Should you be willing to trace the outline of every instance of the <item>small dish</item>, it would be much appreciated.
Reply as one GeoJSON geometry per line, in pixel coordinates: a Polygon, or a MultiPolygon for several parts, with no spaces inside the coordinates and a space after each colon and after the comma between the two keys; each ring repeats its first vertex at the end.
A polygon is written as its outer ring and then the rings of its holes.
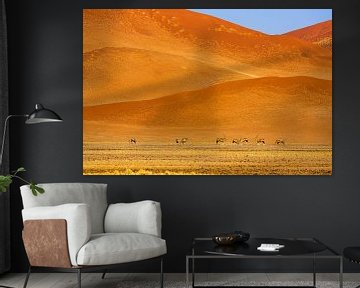
{"type": "Polygon", "coordinates": [[[216,244],[221,245],[230,245],[234,244],[237,240],[237,235],[235,234],[223,233],[225,234],[221,234],[213,236],[212,239],[216,244]]]}

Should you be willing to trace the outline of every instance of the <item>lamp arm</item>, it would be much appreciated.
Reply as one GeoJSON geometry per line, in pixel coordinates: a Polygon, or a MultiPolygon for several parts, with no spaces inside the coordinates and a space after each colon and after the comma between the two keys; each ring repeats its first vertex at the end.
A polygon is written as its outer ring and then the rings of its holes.
{"type": "Polygon", "coordinates": [[[6,135],[8,123],[11,118],[18,117],[23,117],[25,118],[29,116],[26,114],[21,114],[19,115],[8,115],[5,120],[4,125],[2,141],[1,149],[0,154],[0,169],[2,165],[2,164],[4,149],[6,139],[6,135]]]}

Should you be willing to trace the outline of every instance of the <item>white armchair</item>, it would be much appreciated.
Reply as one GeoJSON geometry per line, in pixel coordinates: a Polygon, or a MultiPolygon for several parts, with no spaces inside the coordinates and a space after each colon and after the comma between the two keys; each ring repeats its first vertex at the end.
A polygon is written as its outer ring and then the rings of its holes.
{"type": "Polygon", "coordinates": [[[78,273],[78,287],[81,288],[81,271],[107,270],[119,264],[159,257],[161,264],[160,281],[163,288],[163,281],[162,256],[167,253],[166,241],[161,238],[161,213],[160,204],[150,200],[126,204],[107,204],[106,184],[80,183],[54,183],[52,184],[40,184],[45,190],[44,194],[34,197],[28,185],[22,186],[21,191],[24,208],[22,212],[24,224],[23,237],[25,247],[30,263],[29,270],[24,284],[26,288],[31,271],[35,268],[43,267],[78,273]]]}

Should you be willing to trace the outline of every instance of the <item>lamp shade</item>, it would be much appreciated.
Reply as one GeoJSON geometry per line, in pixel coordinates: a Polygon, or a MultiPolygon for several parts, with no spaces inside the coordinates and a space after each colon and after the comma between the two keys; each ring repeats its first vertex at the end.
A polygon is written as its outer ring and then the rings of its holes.
{"type": "Polygon", "coordinates": [[[27,116],[27,120],[24,122],[27,124],[34,124],[50,122],[61,122],[63,121],[61,117],[58,114],[51,110],[43,107],[44,106],[40,104],[36,104],[35,106],[35,110],[32,112],[27,116]]]}

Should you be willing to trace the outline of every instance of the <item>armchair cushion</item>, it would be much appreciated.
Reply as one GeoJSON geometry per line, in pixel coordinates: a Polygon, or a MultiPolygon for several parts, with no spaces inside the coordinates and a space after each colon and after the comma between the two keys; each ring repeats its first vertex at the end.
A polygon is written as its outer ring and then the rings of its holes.
{"type": "Polygon", "coordinates": [[[92,233],[104,233],[104,225],[103,227],[105,213],[108,205],[107,202],[107,184],[87,183],[48,183],[44,184],[39,184],[39,186],[45,189],[45,193],[35,198],[32,194],[29,185],[20,186],[24,209],[35,207],[46,206],[54,206],[71,203],[83,203],[89,205],[92,227],[92,233]]]}
{"type": "Polygon", "coordinates": [[[146,200],[141,202],[113,204],[109,205],[108,209],[105,216],[104,228],[106,233],[139,233],[148,234],[161,237],[161,212],[160,203],[154,201],[146,200]]]}
{"type": "Polygon", "coordinates": [[[65,205],[35,207],[22,210],[23,221],[29,220],[52,219],[65,219],[67,224],[67,235],[69,252],[70,256],[71,264],[75,266],[77,265],[76,256],[80,248],[90,239],[91,231],[91,219],[88,205],[84,204],[63,204],[65,205]]]}
{"type": "Polygon", "coordinates": [[[155,236],[137,233],[106,233],[102,234],[96,234],[92,235],[89,241],[82,247],[78,253],[77,260],[77,265],[104,265],[122,263],[143,260],[159,256],[166,254],[166,241],[155,236]]]}

